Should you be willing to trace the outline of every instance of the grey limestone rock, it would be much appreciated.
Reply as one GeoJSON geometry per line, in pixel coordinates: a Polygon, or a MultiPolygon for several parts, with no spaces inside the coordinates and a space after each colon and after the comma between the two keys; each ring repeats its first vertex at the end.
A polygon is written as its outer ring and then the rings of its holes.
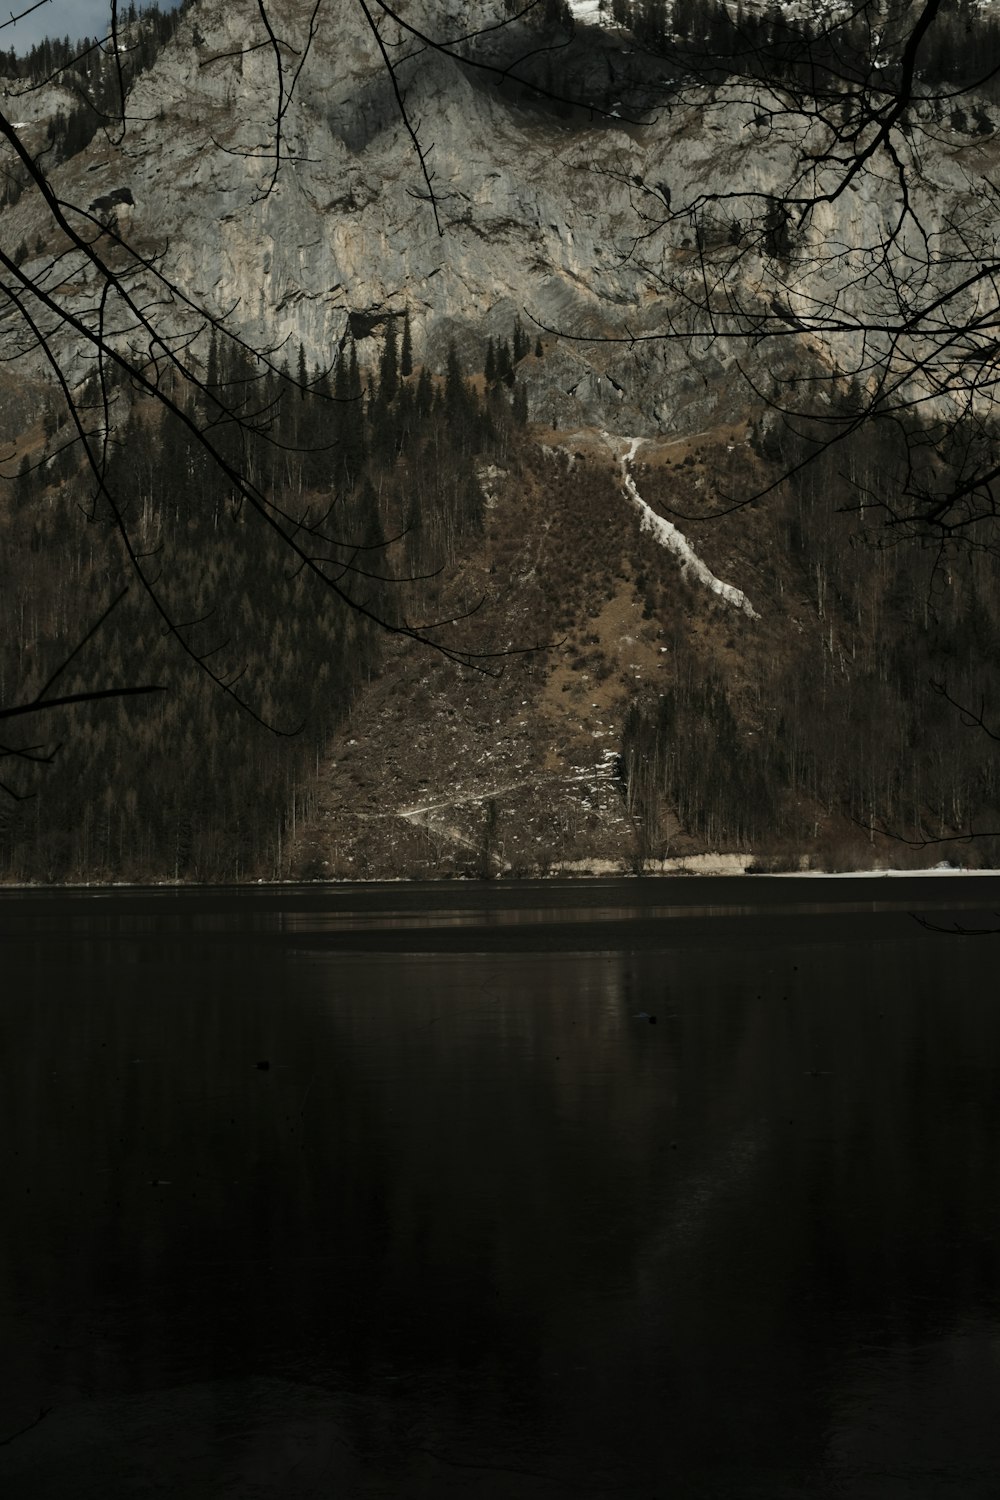
{"type": "MultiPolygon", "coordinates": [[[[384,65],[358,5],[322,15],[308,53],[310,4],[281,0],[270,8],[285,60],[280,78],[256,5],[199,0],[157,62],[132,90],[125,134],[100,133],[88,149],[52,174],[63,198],[102,213],[132,202],[125,237],[160,267],[177,294],[166,296],[144,269],[132,266],[127,282],[138,304],[154,296],[164,338],[191,339],[193,308],[204,306],[260,349],[304,349],[312,364],[328,365],[352,328],[366,360],[374,357],[386,315],[409,310],[417,356],[440,370],[452,337],[473,353],[487,335],[507,336],[514,316],[546,340],[546,357],[523,368],[531,416],[651,435],[670,423],[682,431],[733,418],[739,406],[733,374],[737,357],[767,378],[785,356],[773,347],[757,351],[751,337],[722,340],[698,303],[702,270],[695,230],[669,210],[707,193],[733,194],[725,211],[702,220],[703,249],[724,256],[752,192],[781,193],[804,142],[779,122],[763,131],[761,101],[712,88],[693,102],[641,113],[641,123],[544,107],[526,86],[514,86],[410,43],[397,49],[399,84],[431,171],[438,218],[384,65]]],[[[873,290],[850,276],[850,248],[878,241],[891,206],[865,181],[816,212],[793,250],[783,314],[793,325],[837,279],[845,311],[873,290]],[[837,246],[837,259],[811,257],[826,246],[837,246]]],[[[968,186],[961,166],[944,150],[914,183],[923,221],[940,226],[968,186]]],[[[483,6],[420,0],[404,11],[435,37],[458,38],[483,21],[483,6]]],[[[769,302],[761,256],[748,251],[733,259],[729,284],[750,323],[769,302]]],[[[80,318],[94,317],[93,271],[83,257],[68,255],[59,264],[59,283],[80,318]]],[[[583,94],[622,62],[620,43],[593,32],[593,59],[577,71],[583,94]]],[[[29,194],[10,213],[12,235],[52,237],[44,206],[29,194]]],[[[135,340],[141,332],[122,298],[102,313],[114,337],[135,340]]],[[[848,339],[805,340],[811,358],[850,366],[848,339]]],[[[87,373],[86,351],[62,331],[63,352],[75,376],[87,373]]],[[[0,340],[24,339],[9,309],[0,316],[0,340]]],[[[43,361],[25,344],[24,368],[41,374],[43,361]]],[[[491,45],[514,47],[519,38],[500,32],[491,45]]],[[[28,268],[47,277],[44,254],[28,268]]]]}

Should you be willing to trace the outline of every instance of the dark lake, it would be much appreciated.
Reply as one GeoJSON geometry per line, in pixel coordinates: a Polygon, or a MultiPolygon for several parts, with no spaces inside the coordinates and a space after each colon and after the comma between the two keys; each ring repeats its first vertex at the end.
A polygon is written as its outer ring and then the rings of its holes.
{"type": "Polygon", "coordinates": [[[943,935],[915,921],[1000,928],[998,878],[824,880],[745,878],[571,883],[0,894],[0,1493],[8,1500],[107,1500],[158,1495],[193,1500],[640,1497],[644,1500],[903,1500],[1000,1494],[1000,937],[943,935]]]}

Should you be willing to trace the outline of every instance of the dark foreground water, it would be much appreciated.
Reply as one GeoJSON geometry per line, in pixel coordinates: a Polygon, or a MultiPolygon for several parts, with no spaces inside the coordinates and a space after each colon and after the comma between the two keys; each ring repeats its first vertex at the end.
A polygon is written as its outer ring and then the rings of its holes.
{"type": "Polygon", "coordinates": [[[1000,882],[735,880],[149,893],[0,895],[0,1493],[8,1500],[107,1500],[158,1495],[187,1500],[631,1496],[645,1500],[991,1496],[1000,1490],[1000,939],[928,933],[909,914],[1000,927],[1000,882]]]}

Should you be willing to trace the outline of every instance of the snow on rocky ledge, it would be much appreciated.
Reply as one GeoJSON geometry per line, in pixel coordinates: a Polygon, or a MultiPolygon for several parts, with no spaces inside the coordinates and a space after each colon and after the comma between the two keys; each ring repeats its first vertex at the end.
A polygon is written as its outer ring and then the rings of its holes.
{"type": "MultiPolygon", "coordinates": [[[[583,22],[596,23],[602,19],[601,12],[600,0],[569,0],[569,9],[574,18],[583,22]]],[[[605,19],[610,19],[611,6],[607,5],[608,14],[605,19]]]]}
{"type": "MultiPolygon", "coordinates": [[[[674,554],[679,560],[683,571],[692,575],[702,584],[731,606],[740,610],[753,620],[760,618],[744,592],[716,577],[695,551],[688,540],[673,523],[658,515],[640,496],[629,468],[643,439],[636,438],[622,440],[629,445],[618,456],[625,490],[640,513],[642,530],[651,533],[658,542],[674,554]]],[[[617,451],[608,432],[601,435],[613,451],[617,451]]]]}

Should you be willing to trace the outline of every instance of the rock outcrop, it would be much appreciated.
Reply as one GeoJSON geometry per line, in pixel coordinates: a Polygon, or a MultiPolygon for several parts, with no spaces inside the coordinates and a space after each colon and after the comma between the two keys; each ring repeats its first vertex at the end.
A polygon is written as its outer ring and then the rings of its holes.
{"type": "MultiPolygon", "coordinates": [[[[885,239],[896,202],[870,173],[813,215],[781,268],[782,304],[774,305],[775,277],[753,245],[736,252],[748,194],[783,194],[803,151],[801,124],[719,84],[681,102],[655,74],[656,61],[636,59],[622,34],[581,27],[550,92],[568,91],[589,108],[572,109],[511,80],[386,34],[406,115],[360,6],[340,6],[336,23],[322,11],[310,36],[311,5],[291,0],[273,6],[274,46],[255,8],[203,0],[191,8],[156,64],[131,90],[124,130],[110,128],[51,176],[73,225],[89,233],[110,207],[134,201],[123,237],[148,263],[118,259],[138,305],[155,295],[157,327],[168,341],[192,336],[192,304],[224,318],[259,349],[302,347],[316,365],[332,361],[354,314],[376,327],[385,313],[409,309],[418,356],[440,369],[449,340],[481,350],[484,333],[508,333],[514,314],[546,340],[547,360],[526,374],[531,415],[561,425],[583,423],[646,435],[697,430],[711,420],[733,420],[747,400],[734,360],[767,384],[804,359],[850,370],[856,350],[850,334],[773,338],[760,350],[751,336],[755,318],[788,333],[835,292],[847,321],[880,291],[851,256],[885,239]],[[726,306],[714,320],[706,311],[701,250],[727,258],[726,306]],[[675,210],[708,194],[722,197],[696,229],[675,210]],[[416,128],[433,189],[432,199],[406,124],[416,128]],[[179,292],[164,296],[154,265],[179,292]]],[[[75,251],[50,262],[62,245],[40,196],[28,193],[8,212],[10,232],[35,250],[24,266],[77,315],[136,338],[135,317],[120,296],[95,311],[92,267],[75,251]]],[[[947,256],[949,219],[960,199],[968,233],[968,166],[944,142],[912,179],[913,218],[947,256]]],[[[430,36],[452,40],[482,25],[482,7],[424,1],[404,12],[430,36]]],[[[535,40],[519,25],[455,47],[455,51],[505,66],[535,40]]],[[[10,343],[25,337],[9,307],[0,329],[10,343]]],[[[987,172],[998,147],[981,143],[979,168],[987,172]]],[[[72,373],[89,368],[82,348],[72,373]]]]}

